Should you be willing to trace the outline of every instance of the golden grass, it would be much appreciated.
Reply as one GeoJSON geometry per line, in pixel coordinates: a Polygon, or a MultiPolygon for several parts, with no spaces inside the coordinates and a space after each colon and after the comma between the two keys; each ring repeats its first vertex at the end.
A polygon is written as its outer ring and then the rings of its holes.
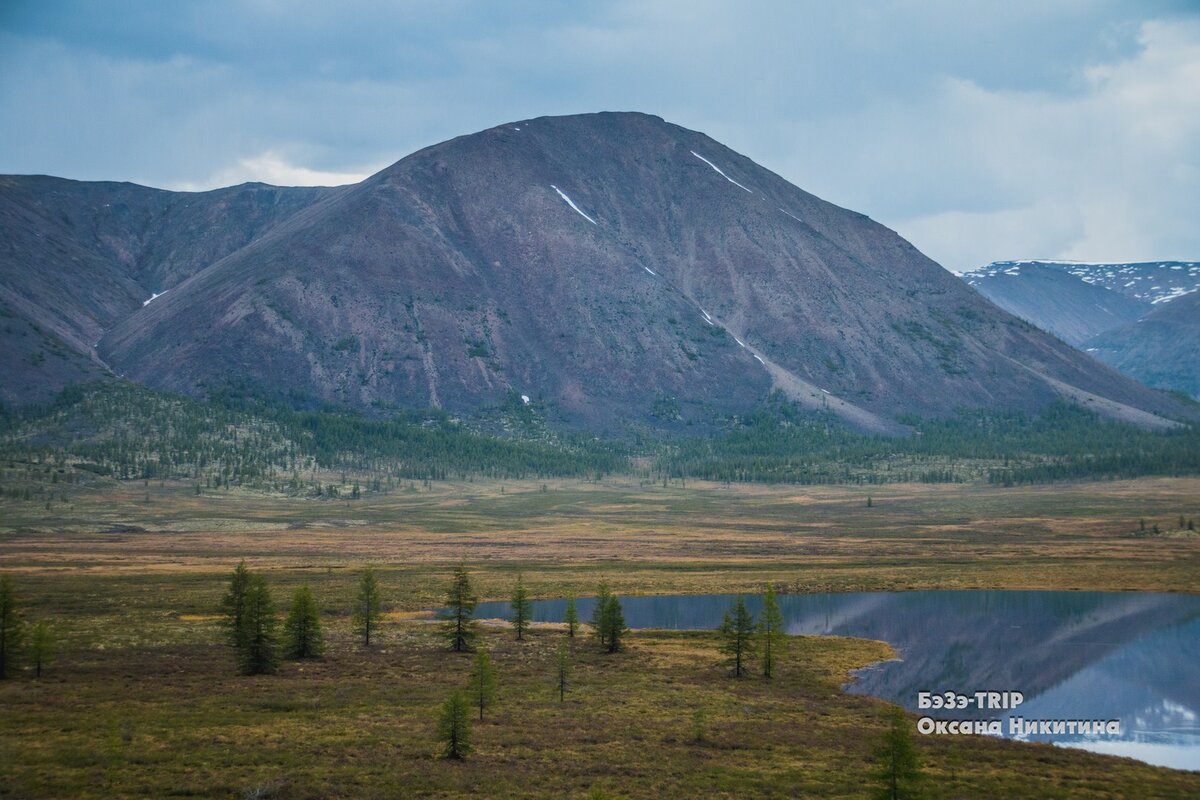
{"type": "MultiPolygon", "coordinates": [[[[468,660],[443,654],[426,609],[438,604],[452,565],[466,560],[483,598],[506,598],[518,570],[536,597],[591,592],[602,577],[620,594],[754,591],[770,580],[792,591],[948,588],[1010,588],[1196,591],[1200,583],[1200,539],[1174,531],[1179,514],[1200,518],[1200,478],[1158,479],[1007,489],[985,486],[810,487],[702,484],[642,486],[633,480],[513,482],[448,483],[350,502],[327,502],[237,491],[195,497],[191,485],[97,482],[51,510],[10,501],[0,506],[0,565],[13,576],[29,617],[51,619],[62,652],[44,681],[16,680],[0,685],[0,797],[235,796],[258,787],[277,797],[583,797],[596,786],[631,797],[863,797],[868,790],[871,747],[882,725],[885,704],[839,691],[847,671],[888,654],[880,643],[827,639],[798,639],[779,684],[727,679],[710,633],[637,632],[627,653],[610,658],[583,647],[571,696],[560,706],[551,689],[552,651],[563,636],[559,626],[538,626],[527,646],[511,642],[503,626],[484,627],[502,671],[503,706],[477,730],[478,754],[464,765],[438,761],[430,737],[437,705],[464,677],[468,660]],[[323,662],[286,665],[279,677],[238,678],[213,616],[230,569],[242,557],[268,576],[282,607],[294,587],[307,583],[321,602],[332,651],[323,662]],[[358,567],[375,564],[386,596],[385,631],[380,646],[364,652],[351,641],[348,616],[358,567]],[[706,711],[709,741],[694,743],[692,715],[698,706],[706,711]],[[1142,518],[1166,532],[1158,537],[1133,537],[1142,518]]],[[[1078,751],[960,737],[920,739],[935,797],[1200,797],[1200,777],[1078,751]]]]}
{"type": "MultiPolygon", "coordinates": [[[[328,621],[331,651],[324,661],[285,664],[278,676],[237,677],[227,648],[215,644],[216,628],[201,629],[190,644],[68,651],[42,681],[18,680],[0,685],[5,721],[0,750],[0,793],[22,797],[239,797],[256,790],[275,798],[473,797],[582,798],[597,788],[629,798],[862,798],[874,787],[872,751],[885,723],[887,704],[840,691],[849,670],[891,655],[883,643],[827,637],[793,639],[776,680],[730,678],[712,633],[639,632],[630,636],[627,652],[608,656],[587,639],[577,641],[567,700],[560,704],[553,681],[554,652],[565,639],[562,631],[539,627],[521,644],[504,628],[485,628],[482,634],[500,674],[499,704],[473,729],[476,752],[461,764],[440,760],[433,734],[439,704],[451,690],[465,684],[471,657],[447,653],[436,624],[414,621],[388,623],[370,651],[356,646],[344,621],[328,621]],[[705,714],[698,741],[695,711],[705,714]]],[[[977,738],[917,737],[931,797],[1188,797],[1200,792],[1200,776],[1077,751],[977,738]]]]}

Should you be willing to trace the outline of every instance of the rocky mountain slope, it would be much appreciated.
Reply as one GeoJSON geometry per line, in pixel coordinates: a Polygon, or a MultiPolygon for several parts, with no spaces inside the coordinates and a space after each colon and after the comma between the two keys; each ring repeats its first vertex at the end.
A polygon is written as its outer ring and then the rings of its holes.
{"type": "Polygon", "coordinates": [[[1200,285],[1200,263],[1171,261],[1116,264],[1084,264],[1073,262],[999,261],[961,277],[1000,307],[1086,351],[1107,364],[1151,386],[1178,391],[1197,397],[1200,369],[1200,324],[1191,319],[1200,285]]]}
{"type": "Polygon", "coordinates": [[[1033,262],[1002,262],[962,276],[966,281],[999,306],[1076,346],[1097,334],[1134,321],[1152,308],[1150,302],[1121,293],[1068,271],[1061,265],[1033,262]]]}
{"type": "Polygon", "coordinates": [[[105,331],[143,306],[146,301],[243,246],[272,225],[310,203],[328,189],[283,188],[252,184],[200,193],[168,192],[127,183],[81,182],[43,176],[0,176],[0,328],[5,346],[0,349],[0,399],[11,404],[45,399],[64,386],[101,376],[108,370],[93,351],[105,331]]]}
{"type": "Polygon", "coordinates": [[[1148,385],[1175,390],[1200,400],[1200,292],[1194,292],[1154,307],[1152,311],[1134,323],[1102,333],[1088,340],[1083,346],[1090,354],[1148,385]]]}
{"type": "MultiPolygon", "coordinates": [[[[777,389],[808,408],[831,411],[860,429],[899,432],[897,413],[944,414],[964,407],[1037,409],[1061,396],[1145,425],[1164,424],[1155,414],[1188,413],[1171,399],[1137,384],[997,308],[885,227],[814,197],[708,137],[642,114],[608,113],[532,120],[501,126],[421,150],[357,185],[329,190],[280,190],[245,186],[225,191],[280,192],[249,221],[215,213],[191,229],[207,246],[179,244],[181,256],[165,267],[163,252],[144,248],[136,269],[111,258],[115,297],[90,325],[105,329],[96,350],[103,363],[138,383],[198,395],[232,382],[271,394],[372,408],[433,406],[464,412],[511,397],[542,405],[570,425],[600,430],[633,422],[669,424],[752,408],[777,389]],[[130,293],[164,291],[152,303],[131,307],[130,293]]],[[[198,196],[178,194],[175,207],[198,196]]]]}

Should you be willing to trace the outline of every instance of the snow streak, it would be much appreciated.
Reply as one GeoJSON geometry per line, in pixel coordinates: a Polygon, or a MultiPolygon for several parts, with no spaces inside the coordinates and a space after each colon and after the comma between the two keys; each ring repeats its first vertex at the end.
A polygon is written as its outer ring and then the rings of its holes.
{"type": "Polygon", "coordinates": [[[575,211],[594,225],[598,224],[597,222],[581,210],[571,199],[571,198],[562,191],[555,185],[550,185],[566,203],[575,211]]]}
{"type": "Polygon", "coordinates": [[[729,177],[718,167],[715,164],[694,151],[690,151],[692,155],[699,159],[710,166],[714,170],[728,181],[741,188],[749,193],[753,194],[753,191],[729,177]]]}

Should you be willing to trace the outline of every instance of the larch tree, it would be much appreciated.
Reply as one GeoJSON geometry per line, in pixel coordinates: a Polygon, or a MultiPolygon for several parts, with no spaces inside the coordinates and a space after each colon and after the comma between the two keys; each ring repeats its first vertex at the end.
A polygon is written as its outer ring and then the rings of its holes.
{"type": "Polygon", "coordinates": [[[241,673],[248,675],[274,673],[278,666],[278,658],[275,628],[277,623],[268,584],[262,575],[253,575],[243,595],[239,641],[238,660],[241,673]]]}
{"type": "Polygon", "coordinates": [[[54,653],[54,645],[52,633],[48,624],[44,621],[39,621],[32,628],[30,637],[29,656],[33,664],[36,678],[40,678],[43,670],[52,661],[54,653]]]}
{"type": "Polygon", "coordinates": [[[524,633],[529,629],[532,615],[532,606],[527,589],[524,584],[522,575],[518,574],[511,601],[511,621],[518,641],[523,640],[524,633]]]}
{"type": "Polygon", "coordinates": [[[0,679],[9,678],[15,668],[16,658],[20,648],[23,636],[23,625],[16,596],[10,575],[0,575],[0,679]]]}
{"type": "Polygon", "coordinates": [[[620,651],[623,646],[623,639],[629,630],[626,624],[621,603],[615,594],[608,594],[604,602],[604,610],[601,618],[602,638],[608,653],[614,653],[620,651]]]}
{"type": "Polygon", "coordinates": [[[452,582],[446,596],[445,629],[451,644],[451,650],[455,652],[465,652],[470,650],[476,635],[476,623],[472,618],[477,601],[465,565],[460,564],[455,570],[452,582]]]}
{"type": "Polygon", "coordinates": [[[878,782],[878,788],[873,796],[879,800],[915,800],[924,796],[922,784],[923,780],[918,752],[913,742],[909,726],[901,709],[897,706],[891,713],[888,727],[874,753],[876,764],[874,775],[878,782]]]}
{"type": "Polygon", "coordinates": [[[758,631],[762,648],[762,671],[765,678],[770,679],[775,676],[777,662],[786,643],[786,637],[783,618],[773,585],[768,583],[764,599],[764,605],[758,631]]]}
{"type": "Polygon", "coordinates": [[[567,597],[564,621],[567,627],[567,634],[569,638],[575,638],[579,625],[579,619],[575,595],[572,591],[567,597]]]}
{"type": "Polygon", "coordinates": [[[735,677],[742,677],[748,669],[748,665],[755,653],[755,627],[753,617],[746,607],[742,596],[738,595],[733,607],[725,613],[723,622],[719,629],[722,639],[722,650],[727,656],[735,677]]]}
{"type": "Polygon", "coordinates": [[[565,643],[559,646],[556,658],[556,683],[560,696],[560,703],[564,701],[570,675],[571,667],[571,661],[570,650],[565,643]]]}
{"type": "Polygon", "coordinates": [[[496,669],[486,649],[481,646],[477,651],[470,676],[470,696],[473,704],[478,707],[479,719],[483,722],[485,709],[494,704],[497,686],[497,674],[496,669]]]}
{"type": "Polygon", "coordinates": [[[471,752],[470,735],[470,714],[467,701],[461,691],[455,691],[443,704],[437,729],[437,739],[443,746],[443,757],[453,759],[463,759],[471,752]]]}
{"type": "Polygon", "coordinates": [[[368,566],[363,571],[355,601],[352,618],[353,629],[356,635],[362,637],[364,647],[370,647],[372,635],[377,635],[377,630],[381,614],[381,596],[378,582],[373,568],[368,566]]]}
{"type": "Polygon", "coordinates": [[[284,626],[286,641],[286,654],[288,658],[295,659],[319,658],[323,654],[324,645],[317,604],[311,590],[305,585],[295,591],[289,613],[284,626]]]}
{"type": "Polygon", "coordinates": [[[244,559],[239,562],[231,578],[228,590],[222,600],[221,607],[227,634],[231,644],[235,647],[240,647],[239,637],[242,631],[242,617],[245,594],[251,582],[252,576],[244,559]]]}
{"type": "Polygon", "coordinates": [[[598,637],[602,647],[607,647],[607,631],[604,622],[604,617],[607,610],[608,600],[611,595],[607,582],[601,581],[598,588],[590,622],[593,634],[598,637]]]}

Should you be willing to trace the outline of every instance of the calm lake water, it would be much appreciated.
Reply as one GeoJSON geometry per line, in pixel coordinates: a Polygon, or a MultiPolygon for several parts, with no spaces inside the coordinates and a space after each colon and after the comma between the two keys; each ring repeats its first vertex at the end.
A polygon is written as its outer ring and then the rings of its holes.
{"type": "MultiPolygon", "coordinates": [[[[1010,591],[926,591],[922,592],[780,595],[779,600],[789,634],[860,636],[889,642],[902,658],[860,670],[848,691],[884,698],[938,719],[1000,719],[1003,735],[1009,736],[1009,715],[1031,720],[1121,720],[1120,735],[1047,734],[1018,737],[1136,758],[1149,763],[1193,771],[1200,767],[1200,596],[1160,594],[1010,591]],[[1020,691],[1025,701],[1012,711],[968,709],[954,712],[918,710],[918,692],[1020,691]]],[[[731,595],[621,597],[627,623],[631,628],[716,629],[735,596],[731,595]]],[[[562,622],[566,600],[535,601],[534,620],[562,622]]],[[[477,618],[507,617],[508,603],[480,603],[477,618]]],[[[593,599],[578,599],[580,619],[590,618],[593,599]]],[[[747,605],[757,616],[761,609],[761,597],[746,596],[747,605]]]]}

